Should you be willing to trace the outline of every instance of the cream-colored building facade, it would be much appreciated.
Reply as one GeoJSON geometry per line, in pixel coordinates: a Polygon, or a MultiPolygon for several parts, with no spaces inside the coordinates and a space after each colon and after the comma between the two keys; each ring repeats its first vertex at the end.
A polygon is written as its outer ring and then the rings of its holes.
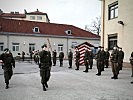
{"type": "Polygon", "coordinates": [[[129,58],[131,54],[131,52],[133,52],[133,21],[132,22],[133,14],[133,8],[132,3],[133,5],[133,0],[101,0],[102,8],[102,15],[101,19],[102,25],[101,30],[102,28],[101,35],[101,45],[105,47],[103,48],[109,48],[110,52],[112,50],[113,46],[123,47],[122,48],[125,54],[124,61],[125,62],[129,62],[129,58]]]}

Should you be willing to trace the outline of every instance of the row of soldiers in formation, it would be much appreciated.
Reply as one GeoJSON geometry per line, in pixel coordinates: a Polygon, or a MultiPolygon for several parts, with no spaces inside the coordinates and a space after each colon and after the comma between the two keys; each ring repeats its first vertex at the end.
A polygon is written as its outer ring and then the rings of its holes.
{"type": "MultiPolygon", "coordinates": [[[[95,54],[95,58],[97,62],[97,66],[98,72],[96,75],[101,75],[101,72],[104,71],[104,64],[105,64],[107,68],[109,64],[109,58],[110,58],[112,69],[113,75],[112,79],[118,79],[118,75],[120,70],[122,70],[123,59],[124,57],[124,51],[123,53],[122,48],[117,49],[117,47],[114,47],[113,52],[112,50],[111,56],[106,48],[105,52],[103,48],[104,47],[99,47],[99,49],[96,55],[95,54]]],[[[52,65],[51,53],[48,51],[47,46],[45,43],[42,47],[42,51],[39,52],[39,60],[40,58],[39,64],[41,80],[42,88],[43,86],[43,91],[46,91],[46,88],[48,88],[48,84],[47,83],[50,78],[50,74],[52,65]]],[[[13,74],[12,66],[13,67],[15,68],[15,61],[12,54],[7,47],[2,54],[0,56],[0,60],[2,60],[2,67],[4,71],[4,76],[6,87],[4,88],[8,89],[9,87],[9,81],[11,78],[13,74]]],[[[88,72],[89,67],[90,65],[90,69],[92,69],[93,63],[94,53],[93,55],[92,51],[88,51],[86,48],[84,56],[85,68],[86,70],[83,72],[88,72]]],[[[75,59],[75,64],[77,68],[74,70],[79,70],[80,53],[77,48],[76,50],[75,59]]],[[[69,66],[69,68],[72,68],[72,64],[73,54],[71,50],[70,51],[68,54],[69,66]]],[[[63,64],[64,53],[62,52],[60,52],[59,57],[60,62],[60,66],[64,65],[63,64]]],[[[56,51],[54,51],[53,54],[53,61],[54,67],[56,64],[56,51]]],[[[130,60],[130,62],[132,66],[132,77],[133,75],[133,52],[132,52],[130,60]]],[[[133,83],[132,81],[131,83],[133,83]]]]}

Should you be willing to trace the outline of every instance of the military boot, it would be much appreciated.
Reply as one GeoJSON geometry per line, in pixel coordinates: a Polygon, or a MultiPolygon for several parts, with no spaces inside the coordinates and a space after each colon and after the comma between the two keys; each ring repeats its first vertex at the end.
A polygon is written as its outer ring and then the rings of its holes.
{"type": "Polygon", "coordinates": [[[48,85],[46,81],[45,85],[47,89],[48,87],[48,85]]]}
{"type": "Polygon", "coordinates": [[[8,89],[9,88],[9,84],[7,82],[6,85],[5,89],[8,89]]]}
{"type": "Polygon", "coordinates": [[[43,91],[46,91],[45,85],[43,85],[43,91]]]}

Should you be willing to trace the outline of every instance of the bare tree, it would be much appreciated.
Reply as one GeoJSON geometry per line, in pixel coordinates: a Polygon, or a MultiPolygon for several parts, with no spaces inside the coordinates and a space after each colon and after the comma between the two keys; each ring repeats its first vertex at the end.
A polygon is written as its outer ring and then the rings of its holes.
{"type": "Polygon", "coordinates": [[[85,30],[87,30],[88,31],[96,34],[99,35],[101,31],[101,18],[100,17],[96,17],[96,19],[90,24],[92,25],[87,25],[85,26],[85,30]]]}

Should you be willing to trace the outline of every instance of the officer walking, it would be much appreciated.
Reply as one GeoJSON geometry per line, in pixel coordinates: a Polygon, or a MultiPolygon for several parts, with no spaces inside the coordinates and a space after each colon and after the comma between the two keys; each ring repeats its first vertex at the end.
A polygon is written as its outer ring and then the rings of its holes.
{"type": "Polygon", "coordinates": [[[117,47],[114,47],[110,57],[112,69],[113,75],[114,76],[110,78],[112,79],[118,79],[119,68],[118,65],[118,52],[117,47]]]}
{"type": "Polygon", "coordinates": [[[9,81],[11,78],[13,74],[12,66],[13,67],[15,68],[15,61],[12,54],[7,47],[5,50],[4,48],[4,54],[3,52],[0,56],[0,60],[4,61],[3,62],[3,63],[4,77],[6,86],[5,89],[8,89],[9,87],[9,81]]]}
{"type": "Polygon", "coordinates": [[[76,58],[76,63],[75,64],[77,68],[74,70],[79,70],[79,65],[80,55],[80,51],[79,53],[78,49],[76,49],[75,60],[76,58]]]}
{"type": "Polygon", "coordinates": [[[68,58],[69,63],[69,67],[67,68],[72,68],[72,64],[73,54],[71,50],[72,49],[69,49],[68,58]]]}
{"type": "Polygon", "coordinates": [[[109,60],[110,54],[107,48],[105,50],[105,68],[108,68],[109,64],[109,60]]]}
{"type": "Polygon", "coordinates": [[[89,60],[90,54],[87,48],[85,50],[84,59],[85,69],[86,70],[82,72],[88,72],[89,66],[89,60]]]}
{"type": "Polygon", "coordinates": [[[124,53],[122,50],[123,49],[119,47],[118,56],[118,64],[119,70],[122,70],[123,65],[124,53]]]}
{"type": "Polygon", "coordinates": [[[56,66],[56,59],[57,53],[55,49],[53,52],[53,66],[56,66]]]}
{"type": "Polygon", "coordinates": [[[46,88],[48,88],[48,86],[47,82],[49,81],[51,68],[52,63],[51,60],[51,55],[49,51],[47,50],[47,46],[45,43],[42,47],[43,50],[40,52],[39,53],[40,58],[40,62],[39,66],[40,70],[41,82],[43,87],[43,91],[46,91],[46,88]]]}
{"type": "Polygon", "coordinates": [[[62,52],[60,52],[59,55],[60,67],[64,66],[63,65],[64,53],[62,52]]]}

